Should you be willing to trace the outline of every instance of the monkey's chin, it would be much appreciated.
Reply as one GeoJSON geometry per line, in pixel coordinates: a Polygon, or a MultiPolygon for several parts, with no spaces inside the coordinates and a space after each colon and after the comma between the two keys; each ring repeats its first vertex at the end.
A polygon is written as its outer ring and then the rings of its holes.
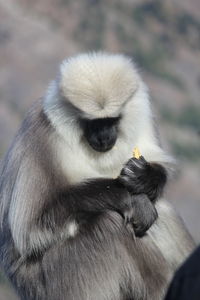
{"type": "Polygon", "coordinates": [[[102,153],[109,152],[114,146],[114,144],[108,147],[109,146],[105,147],[97,147],[93,145],[89,144],[91,148],[97,152],[102,153]]]}

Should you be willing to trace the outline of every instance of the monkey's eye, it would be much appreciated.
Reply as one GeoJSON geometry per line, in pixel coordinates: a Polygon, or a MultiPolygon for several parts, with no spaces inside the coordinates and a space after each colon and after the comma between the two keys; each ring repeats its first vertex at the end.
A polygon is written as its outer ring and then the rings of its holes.
{"type": "Polygon", "coordinates": [[[104,118],[92,119],[80,119],[81,126],[84,128],[88,126],[101,127],[105,127],[103,126],[110,127],[118,124],[121,118],[121,115],[117,117],[104,118]]]}

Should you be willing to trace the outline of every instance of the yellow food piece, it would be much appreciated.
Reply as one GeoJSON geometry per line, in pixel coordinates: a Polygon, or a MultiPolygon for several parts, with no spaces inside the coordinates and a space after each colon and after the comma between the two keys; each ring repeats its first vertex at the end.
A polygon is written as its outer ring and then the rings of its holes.
{"type": "Polygon", "coordinates": [[[141,156],[141,154],[138,148],[139,147],[135,147],[133,151],[133,156],[137,159],[139,159],[141,156]]]}

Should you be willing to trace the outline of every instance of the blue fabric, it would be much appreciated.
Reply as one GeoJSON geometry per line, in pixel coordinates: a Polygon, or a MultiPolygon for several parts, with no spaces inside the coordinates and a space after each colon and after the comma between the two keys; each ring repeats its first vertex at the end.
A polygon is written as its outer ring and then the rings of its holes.
{"type": "Polygon", "coordinates": [[[167,294],[165,300],[200,300],[200,247],[198,247],[193,253],[179,269],[176,273],[172,281],[167,294]]]}

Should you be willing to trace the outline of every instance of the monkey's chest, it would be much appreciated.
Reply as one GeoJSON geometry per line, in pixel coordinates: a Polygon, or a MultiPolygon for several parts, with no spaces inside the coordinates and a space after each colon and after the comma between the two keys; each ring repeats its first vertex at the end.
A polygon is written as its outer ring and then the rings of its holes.
{"type": "Polygon", "coordinates": [[[66,148],[63,144],[59,150],[59,152],[56,158],[60,166],[63,173],[66,177],[68,182],[75,184],[90,178],[99,178],[103,177],[110,178],[116,178],[120,173],[123,166],[131,156],[131,150],[124,147],[123,149],[115,148],[109,153],[101,154],[91,152],[83,151],[83,149],[68,149],[66,152],[66,148]]]}

